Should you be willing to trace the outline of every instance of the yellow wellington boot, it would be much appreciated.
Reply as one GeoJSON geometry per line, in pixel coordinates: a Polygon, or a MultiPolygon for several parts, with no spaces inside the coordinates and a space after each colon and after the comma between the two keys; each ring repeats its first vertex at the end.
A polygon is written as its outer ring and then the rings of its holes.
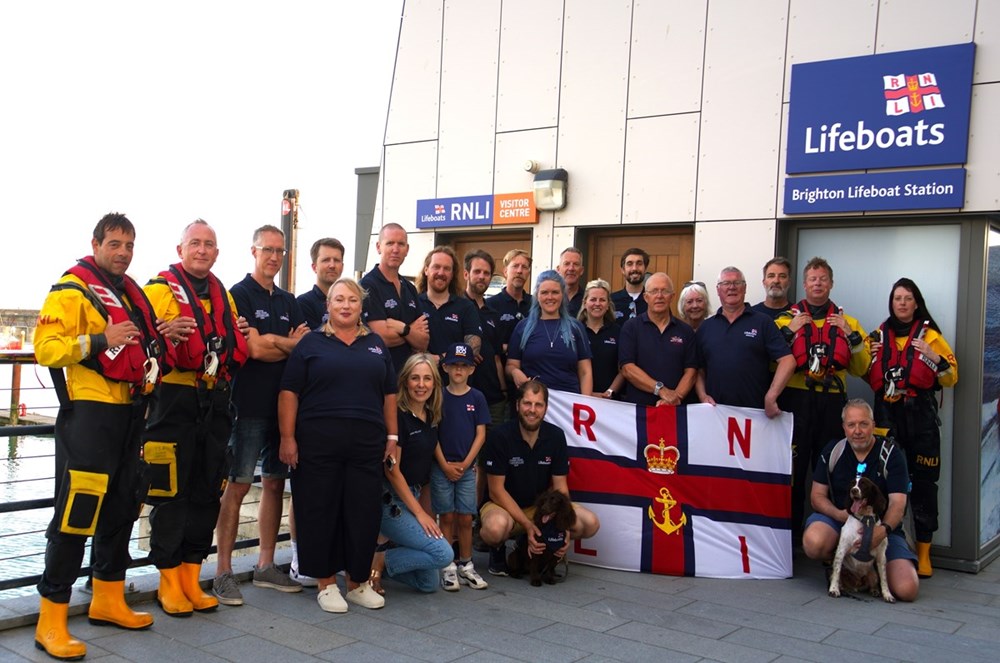
{"type": "Polygon", "coordinates": [[[35,643],[36,648],[59,660],[80,660],[86,655],[86,645],[69,634],[67,625],[68,603],[55,603],[43,597],[40,602],[40,612],[36,628],[35,643]]]}
{"type": "Polygon", "coordinates": [[[195,611],[203,612],[212,611],[217,608],[219,603],[217,598],[203,591],[199,583],[201,564],[187,563],[182,563],[180,567],[180,577],[181,585],[184,595],[191,603],[195,611]]]}
{"type": "Polygon", "coordinates": [[[112,625],[131,630],[141,630],[150,627],[153,622],[153,616],[149,613],[132,611],[124,600],[124,580],[118,581],[104,581],[93,578],[93,595],[88,614],[90,623],[96,625],[112,625]]]}
{"type": "Polygon", "coordinates": [[[160,582],[157,592],[157,600],[161,607],[168,616],[177,617],[190,617],[193,610],[193,605],[186,597],[182,589],[181,572],[181,566],[167,569],[160,569],[160,582]]]}
{"type": "Polygon", "coordinates": [[[918,566],[917,570],[919,578],[930,578],[933,574],[933,570],[931,562],[930,553],[931,542],[916,542],[918,561],[918,566]]]}

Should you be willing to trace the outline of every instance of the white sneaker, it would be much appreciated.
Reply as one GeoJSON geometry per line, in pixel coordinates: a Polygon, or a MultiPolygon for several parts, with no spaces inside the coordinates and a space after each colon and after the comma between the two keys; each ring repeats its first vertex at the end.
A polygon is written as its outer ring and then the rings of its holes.
{"type": "Polygon", "coordinates": [[[444,590],[453,592],[460,590],[460,585],[457,574],[457,565],[453,562],[441,570],[441,584],[444,590]]]}
{"type": "Polygon", "coordinates": [[[369,609],[379,609],[385,606],[385,601],[384,597],[375,592],[366,581],[354,589],[349,591],[345,597],[348,601],[369,609]]]}
{"type": "Polygon", "coordinates": [[[312,577],[300,574],[296,565],[292,565],[289,572],[289,577],[304,587],[318,587],[318,580],[312,577]]]}
{"type": "Polygon", "coordinates": [[[348,610],[348,606],[340,592],[339,588],[335,582],[318,593],[317,599],[320,606],[324,611],[335,613],[346,613],[348,610]]]}
{"type": "Polygon", "coordinates": [[[488,588],[488,583],[477,573],[471,560],[465,564],[457,566],[457,574],[463,584],[468,584],[471,588],[479,590],[488,588]]]}

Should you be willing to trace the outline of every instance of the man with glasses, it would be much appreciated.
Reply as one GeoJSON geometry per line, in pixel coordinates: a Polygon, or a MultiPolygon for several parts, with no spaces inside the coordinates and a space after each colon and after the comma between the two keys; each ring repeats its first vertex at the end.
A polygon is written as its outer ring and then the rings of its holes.
{"type": "Polygon", "coordinates": [[[700,402],[764,409],[768,417],[778,416],[780,412],[777,399],[794,371],[795,363],[784,337],[768,316],[755,311],[745,302],[746,282],[743,274],[737,267],[728,266],[721,271],[717,285],[717,292],[721,305],[717,313],[704,321],[697,331],[696,337],[701,364],[696,386],[700,402]],[[773,377],[768,367],[773,360],[778,364],[773,377]]]}
{"type": "Polygon", "coordinates": [[[640,248],[628,248],[621,257],[620,265],[624,281],[624,288],[611,294],[611,300],[614,305],[616,319],[633,318],[647,311],[647,303],[643,296],[643,286],[646,276],[646,270],[649,263],[649,255],[640,248]]]}
{"type": "Polygon", "coordinates": [[[791,264],[785,257],[777,256],[768,261],[763,268],[763,284],[765,291],[765,299],[752,307],[754,310],[767,315],[774,321],[789,308],[788,292],[791,284],[790,280],[791,264]]]}
{"type": "Polygon", "coordinates": [[[301,591],[302,586],[274,565],[274,554],[282,511],[285,480],[289,475],[289,468],[277,458],[280,442],[277,418],[277,396],[286,360],[301,338],[310,331],[295,296],[275,285],[275,278],[281,268],[286,251],[284,232],[272,225],[265,225],[254,231],[251,254],[254,258],[254,270],[230,289],[238,310],[250,323],[248,343],[250,357],[234,381],[232,401],[236,411],[236,418],[229,444],[232,455],[232,463],[216,527],[219,558],[212,591],[222,604],[236,606],[244,604],[238,581],[233,576],[231,562],[238,528],[240,507],[254,480],[256,464],[261,461],[261,491],[258,515],[260,544],[258,561],[253,573],[253,585],[285,592],[301,591]]]}
{"type": "Polygon", "coordinates": [[[645,299],[648,305],[647,312],[626,321],[619,336],[619,363],[627,384],[623,397],[625,401],[647,406],[680,405],[694,386],[698,362],[695,335],[690,326],[672,317],[670,307],[674,292],[672,281],[666,273],[658,272],[649,277],[645,284],[645,299]]]}
{"type": "Polygon", "coordinates": [[[886,575],[890,591],[897,600],[912,601],[918,597],[919,581],[916,570],[916,555],[908,548],[901,526],[906,505],[909,480],[905,456],[896,445],[874,434],[874,419],[871,407],[863,399],[852,399],[843,407],[841,415],[844,438],[828,443],[820,454],[814,471],[810,498],[814,512],[807,521],[802,541],[805,554],[812,559],[831,560],[837,547],[842,526],[851,516],[849,491],[859,477],[866,477],[877,485],[888,500],[888,506],[879,526],[872,530],[869,549],[874,550],[888,538],[886,575]]]}

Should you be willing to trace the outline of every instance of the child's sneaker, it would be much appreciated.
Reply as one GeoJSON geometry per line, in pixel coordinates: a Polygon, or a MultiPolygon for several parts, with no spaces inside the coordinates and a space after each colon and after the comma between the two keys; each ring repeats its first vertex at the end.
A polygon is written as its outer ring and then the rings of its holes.
{"type": "Polygon", "coordinates": [[[508,576],[509,574],[506,559],[506,544],[490,549],[488,571],[491,575],[498,576],[508,576]]]}
{"type": "Polygon", "coordinates": [[[462,582],[468,585],[474,589],[486,589],[489,585],[478,573],[475,569],[472,560],[457,566],[457,573],[462,582]]]}
{"type": "Polygon", "coordinates": [[[457,569],[456,564],[453,562],[441,570],[441,585],[445,591],[459,591],[460,585],[457,575],[457,569]]]}

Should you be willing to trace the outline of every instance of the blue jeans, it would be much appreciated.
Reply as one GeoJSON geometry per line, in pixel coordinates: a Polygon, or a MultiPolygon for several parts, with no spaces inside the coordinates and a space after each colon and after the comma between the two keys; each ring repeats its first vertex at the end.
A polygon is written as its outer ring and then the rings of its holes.
{"type": "MultiPolygon", "coordinates": [[[[382,512],[381,533],[398,546],[385,552],[385,572],[387,576],[426,593],[435,592],[439,584],[439,570],[452,562],[454,555],[451,545],[444,539],[436,539],[428,536],[414,515],[399,498],[386,487],[392,498],[387,504],[383,499],[382,512]]],[[[415,498],[419,498],[419,486],[412,489],[415,498]]]]}
{"type": "Polygon", "coordinates": [[[431,467],[430,484],[432,509],[438,514],[446,514],[455,513],[469,515],[475,515],[478,511],[476,503],[476,474],[472,467],[468,468],[458,480],[452,483],[436,463],[431,467]]]}

